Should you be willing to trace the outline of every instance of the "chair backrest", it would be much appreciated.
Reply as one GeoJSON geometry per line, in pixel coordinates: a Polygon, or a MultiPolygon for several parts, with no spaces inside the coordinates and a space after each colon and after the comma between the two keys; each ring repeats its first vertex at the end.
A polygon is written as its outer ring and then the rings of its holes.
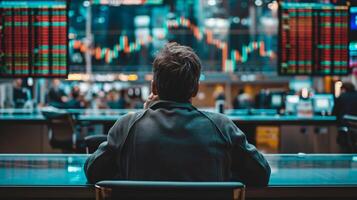
{"type": "Polygon", "coordinates": [[[342,118],[344,119],[344,123],[347,125],[347,129],[348,143],[352,152],[353,153],[357,153],[357,116],[350,115],[346,115],[342,118]]]}
{"type": "Polygon", "coordinates": [[[92,135],[90,136],[86,136],[84,139],[85,146],[87,154],[88,153],[92,153],[98,149],[99,145],[103,142],[107,140],[107,136],[105,135],[92,135]]]}
{"type": "Polygon", "coordinates": [[[196,199],[215,200],[245,200],[245,187],[242,183],[236,182],[173,182],[151,181],[101,181],[96,184],[96,200],[103,200],[116,199],[120,200],[133,199],[137,200],[141,199],[170,200],[196,199]]]}
{"type": "Polygon", "coordinates": [[[42,114],[45,118],[46,119],[49,131],[49,139],[50,145],[54,148],[59,148],[63,150],[68,151],[73,150],[75,147],[76,142],[75,135],[75,123],[70,113],[61,110],[55,109],[51,110],[42,110],[42,114]]]}

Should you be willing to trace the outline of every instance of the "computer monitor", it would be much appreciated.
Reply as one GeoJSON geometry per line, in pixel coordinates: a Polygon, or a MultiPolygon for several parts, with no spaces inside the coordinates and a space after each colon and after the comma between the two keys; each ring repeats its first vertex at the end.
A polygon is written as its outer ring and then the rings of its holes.
{"type": "Polygon", "coordinates": [[[68,42],[67,25],[68,27],[67,6],[67,0],[0,0],[0,77],[23,77],[59,77],[63,78],[67,77],[68,71],[67,58],[68,42]]]}
{"type": "Polygon", "coordinates": [[[300,99],[301,98],[297,95],[287,95],[286,98],[285,109],[287,113],[296,113],[297,105],[299,103],[300,99]]]}
{"type": "Polygon", "coordinates": [[[331,113],[334,105],[334,96],[331,94],[315,94],[312,99],[313,101],[313,107],[314,113],[320,113],[318,114],[325,113],[331,113]]]}
{"type": "Polygon", "coordinates": [[[283,95],[281,94],[272,94],[271,97],[271,107],[274,108],[281,108],[283,105],[283,95]]]}

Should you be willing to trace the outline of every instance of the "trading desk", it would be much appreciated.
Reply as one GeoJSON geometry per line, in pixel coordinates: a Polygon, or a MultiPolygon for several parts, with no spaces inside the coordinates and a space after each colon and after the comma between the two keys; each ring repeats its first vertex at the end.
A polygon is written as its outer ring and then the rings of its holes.
{"type": "MultiPolygon", "coordinates": [[[[336,140],[337,135],[336,116],[316,116],[304,117],[293,115],[277,115],[276,111],[272,112],[267,109],[250,110],[244,109],[239,110],[227,110],[225,115],[229,118],[246,134],[250,143],[256,144],[257,130],[260,126],[261,133],[270,132],[266,129],[276,128],[279,133],[275,133],[276,137],[271,136],[270,138],[278,138],[279,147],[269,152],[280,153],[296,153],[300,152],[311,153],[332,153],[339,152],[336,140]]],[[[48,137],[47,121],[39,109],[0,109],[0,130],[2,130],[0,134],[3,140],[0,140],[0,153],[49,153],[56,152],[49,146],[48,137]],[[23,142],[31,140],[31,143],[23,142]]],[[[68,109],[66,111],[72,114],[77,126],[86,128],[91,127],[96,126],[94,133],[88,134],[106,134],[115,121],[127,113],[138,111],[130,109],[68,109]]],[[[208,109],[203,110],[212,111],[208,109]]]]}
{"type": "MultiPolygon", "coordinates": [[[[282,124],[316,124],[316,123],[324,125],[328,124],[335,123],[337,117],[333,116],[318,116],[304,117],[293,115],[278,115],[275,113],[268,112],[264,112],[265,109],[260,109],[259,108],[260,112],[249,113],[244,109],[242,109],[246,111],[228,110],[225,112],[226,116],[231,119],[231,120],[240,124],[275,124],[273,125],[282,124]]],[[[66,111],[72,114],[74,119],[79,122],[85,122],[105,124],[109,124],[111,125],[122,116],[125,114],[138,111],[137,109],[66,109],[66,111]]],[[[45,123],[46,121],[44,117],[41,113],[41,110],[37,109],[29,110],[31,109],[0,109],[0,123],[16,123],[20,122],[25,123],[45,123]]],[[[213,111],[215,110],[209,109],[202,109],[208,111],[213,111]]]]}
{"type": "MultiPolygon", "coordinates": [[[[306,198],[310,199],[314,198],[333,199],[357,199],[357,154],[353,155],[309,154],[289,154],[271,154],[265,156],[273,169],[268,187],[260,188],[254,188],[248,187],[246,195],[247,199],[281,199],[306,198]]],[[[0,198],[10,199],[13,198],[43,198],[48,199],[52,198],[63,199],[95,199],[94,186],[87,183],[83,170],[83,165],[88,155],[40,154],[2,154],[0,157],[0,198]]]]}

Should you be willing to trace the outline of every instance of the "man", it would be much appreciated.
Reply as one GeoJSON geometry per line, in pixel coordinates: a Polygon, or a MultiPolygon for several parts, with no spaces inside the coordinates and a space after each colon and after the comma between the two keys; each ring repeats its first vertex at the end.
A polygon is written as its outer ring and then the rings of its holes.
{"type": "Polygon", "coordinates": [[[58,79],[53,79],[51,88],[50,89],[47,95],[47,101],[49,105],[59,108],[65,108],[65,104],[68,100],[68,98],[63,90],[63,89],[60,88],[61,81],[58,79]]]}
{"type": "Polygon", "coordinates": [[[13,95],[13,100],[15,109],[16,108],[24,108],[25,104],[31,99],[30,91],[25,87],[23,87],[23,83],[22,79],[19,78],[14,80],[13,95]]]}
{"type": "Polygon", "coordinates": [[[347,115],[348,114],[353,115],[357,115],[357,92],[355,89],[354,85],[351,83],[346,82],[345,84],[344,82],[341,88],[341,95],[336,99],[335,104],[333,111],[333,114],[336,115],[339,124],[342,125],[343,123],[343,115],[347,115]]]}
{"type": "Polygon", "coordinates": [[[191,99],[198,93],[201,66],[199,58],[191,48],[173,43],[169,43],[156,57],[153,64],[154,77],[152,83],[152,93],[144,106],[145,110],[134,113],[130,113],[120,118],[109,131],[108,141],[101,144],[96,152],[89,157],[84,167],[87,178],[91,183],[106,179],[139,180],[164,181],[224,181],[237,180],[249,185],[262,186],[267,185],[270,175],[270,168],[267,162],[254,146],[248,143],[245,136],[230,119],[220,114],[201,111],[192,106],[191,99]]]}
{"type": "MultiPolygon", "coordinates": [[[[343,127],[347,124],[344,123],[343,116],[346,115],[357,115],[357,92],[355,89],[354,85],[351,83],[347,82],[342,84],[341,90],[341,94],[335,101],[335,105],[333,109],[333,113],[336,117],[337,119],[337,123],[339,127],[343,127]]],[[[350,153],[351,151],[348,144],[349,143],[347,133],[343,131],[338,133],[337,139],[337,143],[339,144],[341,151],[341,153],[350,153]]]]}
{"type": "Polygon", "coordinates": [[[81,99],[81,92],[79,87],[78,86],[74,86],[71,91],[71,97],[65,104],[65,108],[72,109],[80,109],[84,107],[82,104],[81,99]]]}

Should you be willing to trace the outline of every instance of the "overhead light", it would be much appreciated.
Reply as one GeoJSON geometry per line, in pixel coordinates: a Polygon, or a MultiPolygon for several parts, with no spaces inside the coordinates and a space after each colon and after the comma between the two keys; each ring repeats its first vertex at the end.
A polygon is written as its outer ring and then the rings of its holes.
{"type": "Polygon", "coordinates": [[[217,4],[216,0],[208,0],[207,3],[209,6],[215,6],[217,4]]]}
{"type": "Polygon", "coordinates": [[[255,5],[258,6],[262,6],[263,5],[263,1],[261,0],[255,0],[255,5]]]}

